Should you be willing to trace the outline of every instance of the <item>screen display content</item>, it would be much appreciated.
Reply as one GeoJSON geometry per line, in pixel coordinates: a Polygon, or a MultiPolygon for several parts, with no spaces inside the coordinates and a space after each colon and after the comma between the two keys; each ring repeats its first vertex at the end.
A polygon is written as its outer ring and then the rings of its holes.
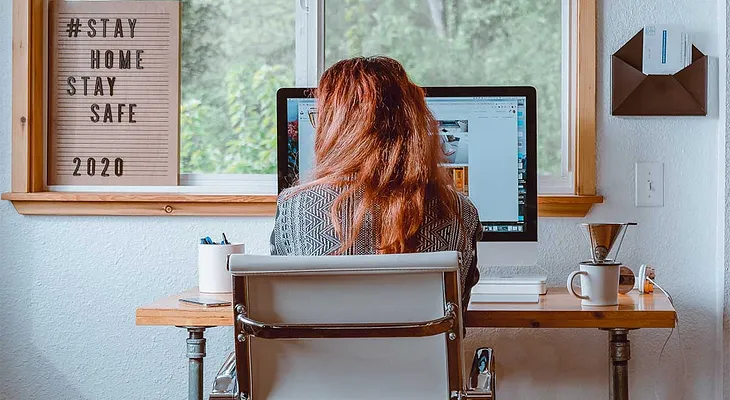
{"type": "MultiPolygon", "coordinates": [[[[528,192],[531,187],[528,183],[528,96],[427,96],[427,105],[438,122],[438,132],[446,162],[443,166],[451,172],[455,189],[467,195],[478,209],[485,234],[498,233],[517,234],[527,232],[528,206],[528,192]]],[[[280,168],[279,181],[280,190],[295,184],[300,180],[306,183],[314,161],[314,139],[317,117],[315,98],[303,97],[286,97],[286,169],[280,168]]],[[[279,159],[281,164],[283,149],[279,149],[279,159]]],[[[279,145],[283,144],[280,136],[279,145]]]]}

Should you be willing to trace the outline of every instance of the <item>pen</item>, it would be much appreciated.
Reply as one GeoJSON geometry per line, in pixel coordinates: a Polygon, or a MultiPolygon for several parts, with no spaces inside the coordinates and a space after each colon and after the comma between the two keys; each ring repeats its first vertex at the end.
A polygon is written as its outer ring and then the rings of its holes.
{"type": "Polygon", "coordinates": [[[225,234],[226,233],[222,233],[223,239],[223,243],[221,244],[226,244],[226,245],[230,244],[230,243],[227,238],[225,234]]]}

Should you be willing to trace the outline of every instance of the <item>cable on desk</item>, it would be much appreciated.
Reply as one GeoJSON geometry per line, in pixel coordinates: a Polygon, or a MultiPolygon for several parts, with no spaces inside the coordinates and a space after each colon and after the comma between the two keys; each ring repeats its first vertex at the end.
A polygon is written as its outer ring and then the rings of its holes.
{"type": "MultiPolygon", "coordinates": [[[[687,364],[680,328],[678,314],[671,295],[657,283],[650,278],[645,278],[666,295],[671,304],[675,309],[675,323],[678,336],[679,344],[683,362],[683,376],[682,395],[680,400],[684,400],[687,383],[687,364]]],[[[672,328],[660,351],[658,363],[657,374],[655,377],[653,390],[655,399],[659,400],[656,390],[662,359],[665,349],[676,328],[672,328]]]]}

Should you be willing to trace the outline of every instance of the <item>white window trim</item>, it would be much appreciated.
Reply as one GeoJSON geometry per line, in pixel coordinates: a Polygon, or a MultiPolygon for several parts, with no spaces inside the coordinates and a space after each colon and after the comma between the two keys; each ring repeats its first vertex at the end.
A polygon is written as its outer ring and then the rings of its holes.
{"type": "Polygon", "coordinates": [[[49,186],[47,190],[57,192],[97,192],[120,193],[164,193],[187,194],[218,194],[275,195],[277,191],[277,176],[273,174],[180,174],[179,186],[95,186],[67,185],[49,186]]]}
{"type": "Polygon", "coordinates": [[[316,86],[324,67],[324,0],[297,0],[296,13],[296,35],[295,82],[298,87],[312,87],[316,86]]]}
{"type": "Polygon", "coordinates": [[[561,176],[540,175],[538,179],[538,194],[574,194],[574,152],[576,128],[573,116],[577,112],[576,105],[576,80],[573,72],[577,70],[577,59],[574,54],[577,47],[577,35],[573,34],[577,31],[577,0],[562,0],[562,43],[561,47],[562,55],[561,72],[562,76],[561,113],[561,128],[562,134],[561,149],[562,155],[561,176]]]}

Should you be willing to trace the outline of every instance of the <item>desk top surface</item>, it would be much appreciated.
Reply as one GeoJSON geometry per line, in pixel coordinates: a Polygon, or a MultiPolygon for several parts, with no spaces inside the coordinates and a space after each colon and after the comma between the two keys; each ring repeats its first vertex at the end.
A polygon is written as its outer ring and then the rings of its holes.
{"type": "MultiPolygon", "coordinates": [[[[676,312],[666,295],[659,293],[644,295],[635,292],[625,295],[619,295],[619,305],[608,307],[582,307],[579,300],[560,288],[550,288],[547,294],[540,297],[540,302],[531,304],[495,303],[470,304],[465,323],[467,327],[522,328],[673,328],[675,323],[676,312]]],[[[136,325],[191,326],[202,327],[229,326],[233,324],[232,306],[220,307],[206,307],[179,302],[180,297],[195,297],[200,295],[196,287],[168,297],[162,298],[136,309],[136,325]]],[[[231,294],[205,294],[202,296],[231,301],[231,294]]]]}

